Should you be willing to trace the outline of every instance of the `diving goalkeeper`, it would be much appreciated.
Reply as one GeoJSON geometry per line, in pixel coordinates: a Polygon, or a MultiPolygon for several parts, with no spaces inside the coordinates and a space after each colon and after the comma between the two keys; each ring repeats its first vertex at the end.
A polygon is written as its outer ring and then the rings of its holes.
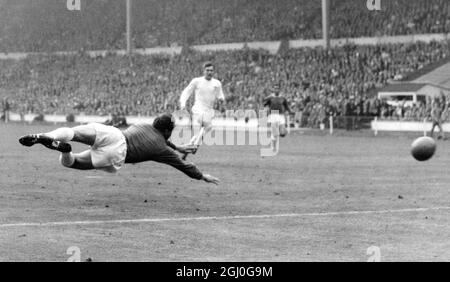
{"type": "Polygon", "coordinates": [[[123,131],[115,127],[97,123],[92,123],[71,128],[63,127],[47,133],[37,134],[30,134],[22,137],[18,140],[22,145],[30,147],[36,144],[41,144],[50,149],[61,152],[60,161],[63,166],[74,169],[85,170],[99,169],[109,172],[116,172],[126,163],[138,163],[148,161],[160,162],[171,166],[181,171],[192,178],[210,183],[219,184],[219,179],[207,174],[202,173],[193,163],[183,161],[176,152],[183,154],[189,153],[196,148],[190,145],[184,146],[177,146],[170,142],[169,139],[175,126],[175,121],[171,114],[164,114],[157,117],[151,125],[145,123],[133,125],[123,131]],[[72,153],[70,141],[79,142],[91,146],[88,150],[76,154],[72,153]]]}

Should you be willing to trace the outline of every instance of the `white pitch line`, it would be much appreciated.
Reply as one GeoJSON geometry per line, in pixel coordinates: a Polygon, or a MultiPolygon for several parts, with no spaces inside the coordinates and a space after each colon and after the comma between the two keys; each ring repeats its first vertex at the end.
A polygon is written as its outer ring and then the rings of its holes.
{"type": "Polygon", "coordinates": [[[402,213],[415,212],[421,212],[443,210],[450,210],[450,207],[430,207],[428,208],[415,208],[403,209],[379,210],[357,211],[326,212],[308,213],[299,213],[277,214],[255,215],[220,216],[202,217],[169,218],[155,218],[133,219],[109,220],[85,221],[68,221],[54,222],[32,223],[16,223],[0,224],[0,228],[15,227],[36,227],[82,225],[84,225],[114,224],[115,223],[119,224],[130,223],[151,223],[168,222],[191,221],[223,220],[255,219],[280,218],[306,217],[323,216],[357,215],[370,214],[402,213]]]}

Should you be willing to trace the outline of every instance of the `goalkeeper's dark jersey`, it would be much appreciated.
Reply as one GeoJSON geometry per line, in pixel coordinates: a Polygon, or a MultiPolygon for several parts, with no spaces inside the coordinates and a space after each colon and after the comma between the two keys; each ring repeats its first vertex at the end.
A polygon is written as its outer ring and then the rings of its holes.
{"type": "Polygon", "coordinates": [[[182,160],[178,154],[173,149],[168,146],[168,142],[161,133],[150,124],[135,124],[123,131],[127,144],[127,154],[125,162],[128,163],[136,163],[148,161],[153,161],[167,164],[183,172],[190,177],[196,179],[202,179],[202,174],[194,164],[182,160]]]}
{"type": "Polygon", "coordinates": [[[263,106],[268,107],[270,111],[278,111],[279,114],[283,114],[286,112],[290,112],[290,109],[286,98],[281,96],[274,96],[274,95],[268,97],[264,99],[263,104],[263,106]]]}

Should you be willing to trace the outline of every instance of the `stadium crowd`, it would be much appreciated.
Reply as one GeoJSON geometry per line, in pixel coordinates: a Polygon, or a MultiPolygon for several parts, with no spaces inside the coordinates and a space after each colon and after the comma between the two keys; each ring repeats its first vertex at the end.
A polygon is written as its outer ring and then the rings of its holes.
{"type": "MultiPolygon", "coordinates": [[[[312,0],[168,0],[133,0],[133,41],[136,48],[163,46],[241,42],[322,38],[321,9],[321,1],[312,0]]],[[[66,7],[66,1],[56,0],[0,0],[0,52],[33,52],[124,49],[126,45],[125,36],[125,1],[107,0],[81,0],[81,11],[69,11],[66,7]]],[[[382,11],[369,11],[365,0],[330,1],[330,16],[331,36],[335,38],[428,33],[441,33],[450,31],[450,6],[448,0],[391,0],[381,1],[382,11]]]]}
{"type": "Polygon", "coordinates": [[[450,54],[449,42],[433,42],[431,43],[396,44],[373,46],[360,46],[348,45],[326,51],[322,48],[289,49],[274,55],[262,50],[223,51],[204,53],[185,50],[180,56],[158,55],[146,56],[136,55],[128,57],[114,55],[92,58],[82,53],[75,56],[31,56],[24,60],[12,61],[0,61],[0,90],[8,96],[10,110],[23,113],[56,114],[87,114],[106,115],[110,113],[121,115],[151,115],[176,109],[180,93],[193,77],[201,75],[201,63],[206,60],[213,60],[217,67],[217,77],[222,81],[227,98],[226,109],[260,109],[263,98],[270,94],[273,83],[281,83],[282,92],[291,103],[302,126],[318,127],[328,116],[376,116],[383,118],[417,119],[427,116],[426,104],[399,109],[375,98],[372,90],[384,86],[389,80],[399,80],[429,64],[448,58],[450,54]]]}
{"type": "MultiPolygon", "coordinates": [[[[318,127],[330,116],[367,116],[394,119],[421,119],[429,115],[429,101],[412,106],[408,104],[391,105],[375,98],[374,91],[392,80],[401,80],[426,66],[450,58],[449,42],[440,42],[370,46],[347,45],[326,51],[321,48],[282,49],[275,55],[261,50],[221,51],[210,53],[193,52],[188,46],[194,44],[279,40],[313,38],[321,38],[321,1],[309,0],[165,0],[133,0],[134,44],[136,48],[162,46],[184,46],[182,54],[173,56],[164,55],[123,57],[114,55],[93,58],[86,55],[83,50],[120,49],[125,47],[125,1],[103,0],[82,1],[82,11],[70,11],[58,0],[0,0],[0,52],[32,52],[68,50],[79,51],[75,56],[53,55],[35,55],[19,61],[7,60],[0,61],[0,97],[12,112],[45,114],[150,115],[175,109],[180,93],[193,77],[201,75],[201,63],[206,60],[213,60],[217,67],[217,76],[223,82],[227,109],[260,109],[263,98],[269,94],[273,83],[281,83],[282,91],[291,103],[300,126],[318,127]]],[[[450,6],[447,0],[402,0],[382,1],[382,11],[368,11],[366,1],[354,0],[331,1],[331,34],[334,38],[408,34],[450,32],[450,6]]]]}

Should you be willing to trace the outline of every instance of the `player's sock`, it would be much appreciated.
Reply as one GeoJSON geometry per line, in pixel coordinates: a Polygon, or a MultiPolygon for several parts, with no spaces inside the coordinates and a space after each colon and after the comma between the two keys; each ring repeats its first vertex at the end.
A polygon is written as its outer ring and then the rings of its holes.
{"type": "MultiPolygon", "coordinates": [[[[192,154],[196,154],[197,151],[203,138],[203,137],[205,130],[202,126],[198,134],[193,136],[190,141],[189,144],[194,146],[197,147],[193,150],[192,154]]],[[[186,153],[182,155],[182,160],[186,160],[187,157],[189,153],[186,153]]]]}
{"type": "Polygon", "coordinates": [[[271,149],[274,151],[276,151],[277,147],[276,148],[277,144],[277,139],[276,137],[272,135],[271,138],[271,149]]]}
{"type": "Polygon", "coordinates": [[[74,130],[70,128],[64,127],[63,128],[59,128],[55,130],[44,134],[44,136],[47,136],[51,138],[56,141],[60,141],[66,143],[72,140],[75,134],[74,130]]]}
{"type": "Polygon", "coordinates": [[[200,130],[199,134],[198,134],[196,139],[194,143],[194,145],[198,146],[196,147],[200,146],[201,143],[203,139],[203,134],[204,136],[205,130],[203,126],[200,130]]]}
{"type": "Polygon", "coordinates": [[[72,166],[75,162],[75,158],[71,151],[67,153],[62,153],[60,156],[60,161],[63,166],[68,167],[72,167],[72,166]]]}
{"type": "Polygon", "coordinates": [[[189,143],[187,143],[191,145],[195,144],[195,143],[197,139],[197,136],[199,135],[194,135],[191,139],[189,143]]]}
{"type": "Polygon", "coordinates": [[[205,132],[204,127],[201,127],[201,128],[198,134],[194,135],[191,139],[189,143],[191,145],[198,145],[203,136],[204,132],[205,132]]]}

